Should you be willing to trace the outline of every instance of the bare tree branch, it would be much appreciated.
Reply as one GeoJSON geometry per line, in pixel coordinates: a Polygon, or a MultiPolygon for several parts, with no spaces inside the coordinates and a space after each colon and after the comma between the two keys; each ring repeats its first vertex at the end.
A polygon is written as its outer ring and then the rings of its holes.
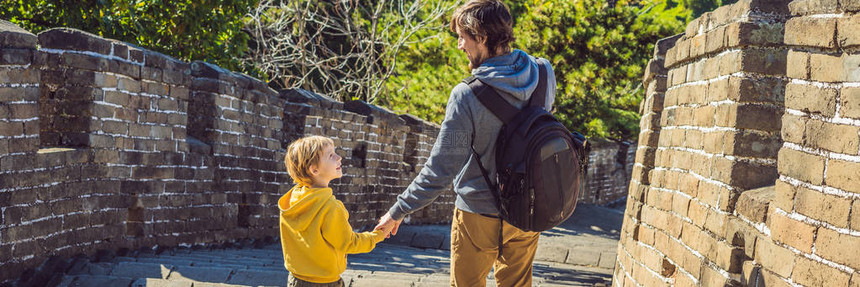
{"type": "Polygon", "coordinates": [[[440,18],[455,8],[459,1],[441,0],[389,0],[369,1],[353,0],[331,1],[299,0],[261,0],[257,7],[248,14],[247,28],[256,44],[242,61],[260,68],[279,88],[303,88],[341,100],[358,99],[373,102],[385,92],[385,82],[393,75],[400,50],[413,43],[428,40],[437,36],[418,37],[421,31],[445,29],[440,18]]]}

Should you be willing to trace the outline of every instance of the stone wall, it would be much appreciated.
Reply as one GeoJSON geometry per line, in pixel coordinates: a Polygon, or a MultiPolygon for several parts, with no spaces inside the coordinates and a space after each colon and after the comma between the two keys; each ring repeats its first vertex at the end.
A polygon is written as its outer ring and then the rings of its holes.
{"type": "MultiPolygon", "coordinates": [[[[115,251],[228,242],[238,240],[271,240],[277,238],[277,200],[291,185],[283,164],[284,148],[291,141],[307,134],[324,135],[336,140],[346,176],[333,184],[336,193],[350,211],[350,222],[355,228],[371,227],[415,175],[427,157],[439,127],[408,116],[400,116],[363,102],[338,102],[304,91],[272,91],[261,81],[202,62],[185,63],[151,51],[71,29],[51,29],[36,36],[9,23],[0,21],[0,267],[0,283],[10,281],[54,256],[67,258],[76,254],[92,255],[99,250],[115,251]]],[[[409,218],[410,223],[436,223],[450,221],[454,193],[446,193],[432,205],[409,218]]]]}
{"type": "Polygon", "coordinates": [[[617,286],[852,286],[860,285],[860,263],[856,254],[860,251],[860,172],[860,112],[860,97],[854,97],[853,88],[860,87],[860,58],[857,54],[860,23],[857,1],[783,0],[745,0],[705,14],[688,25],[685,34],[659,41],[644,79],[648,90],[642,109],[642,129],[621,237],[613,284],[617,286]]]}
{"type": "MultiPolygon", "coordinates": [[[[360,101],[340,102],[302,90],[273,91],[259,80],[203,62],[186,63],[152,51],[72,29],[58,28],[34,35],[0,19],[0,267],[0,284],[11,281],[54,256],[65,258],[79,254],[92,255],[101,250],[113,252],[143,248],[187,246],[243,240],[271,240],[277,237],[277,199],[291,187],[282,161],[286,144],[304,135],[323,135],[333,138],[343,159],[344,177],[331,185],[350,212],[350,223],[358,229],[372,226],[416,175],[426,161],[440,127],[408,115],[400,115],[360,101]]],[[[607,142],[594,144],[580,203],[610,204],[624,198],[632,168],[634,150],[625,145],[607,142]]],[[[454,192],[445,192],[431,205],[406,218],[406,223],[443,223],[451,220],[454,192]]]]}
{"type": "Polygon", "coordinates": [[[591,143],[591,149],[588,160],[588,169],[582,189],[580,193],[578,203],[583,203],[603,205],[612,204],[622,201],[627,195],[632,172],[635,154],[635,149],[627,142],[615,142],[598,139],[588,139],[591,143]]]}

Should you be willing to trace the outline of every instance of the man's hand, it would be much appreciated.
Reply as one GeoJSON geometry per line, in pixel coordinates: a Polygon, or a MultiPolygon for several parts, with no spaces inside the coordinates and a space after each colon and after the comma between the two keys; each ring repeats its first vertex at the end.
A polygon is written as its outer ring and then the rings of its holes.
{"type": "Polygon", "coordinates": [[[400,224],[401,224],[402,220],[394,220],[387,212],[384,216],[379,219],[379,223],[373,230],[383,230],[387,234],[385,238],[390,238],[391,235],[396,235],[400,224]]]}

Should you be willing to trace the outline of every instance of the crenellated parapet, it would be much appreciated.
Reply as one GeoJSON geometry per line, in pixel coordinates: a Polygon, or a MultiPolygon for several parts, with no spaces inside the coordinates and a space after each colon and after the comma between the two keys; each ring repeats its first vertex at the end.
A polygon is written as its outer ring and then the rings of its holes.
{"type": "Polygon", "coordinates": [[[649,88],[642,109],[642,129],[624,222],[613,285],[618,286],[854,286],[860,282],[860,267],[856,254],[860,247],[860,172],[860,113],[854,112],[858,102],[853,100],[854,88],[860,86],[859,35],[860,5],[856,1],[780,0],[759,1],[747,0],[719,8],[690,22],[684,34],[660,41],[644,80],[649,88]],[[666,89],[660,98],[660,75],[666,71],[666,89]],[[671,45],[661,57],[660,46],[671,45]]]}

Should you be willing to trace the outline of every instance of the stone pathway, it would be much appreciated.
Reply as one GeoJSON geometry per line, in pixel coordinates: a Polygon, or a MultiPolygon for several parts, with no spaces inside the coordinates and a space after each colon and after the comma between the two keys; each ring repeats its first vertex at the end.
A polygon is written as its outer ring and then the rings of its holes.
{"type": "MultiPolygon", "coordinates": [[[[101,263],[79,258],[68,262],[65,275],[52,277],[47,286],[160,286],[169,287],[285,286],[287,277],[279,244],[257,242],[241,248],[182,248],[151,252],[134,252],[121,256],[102,258],[101,263]]],[[[615,254],[622,215],[619,210],[595,206],[581,205],[571,220],[552,230],[542,233],[534,265],[534,286],[609,286],[615,260],[615,254]]],[[[422,286],[449,286],[449,226],[411,226],[403,225],[399,234],[380,244],[370,253],[348,256],[348,270],[341,276],[350,287],[422,286]]],[[[495,285],[491,274],[487,281],[489,286],[495,285]]]]}

